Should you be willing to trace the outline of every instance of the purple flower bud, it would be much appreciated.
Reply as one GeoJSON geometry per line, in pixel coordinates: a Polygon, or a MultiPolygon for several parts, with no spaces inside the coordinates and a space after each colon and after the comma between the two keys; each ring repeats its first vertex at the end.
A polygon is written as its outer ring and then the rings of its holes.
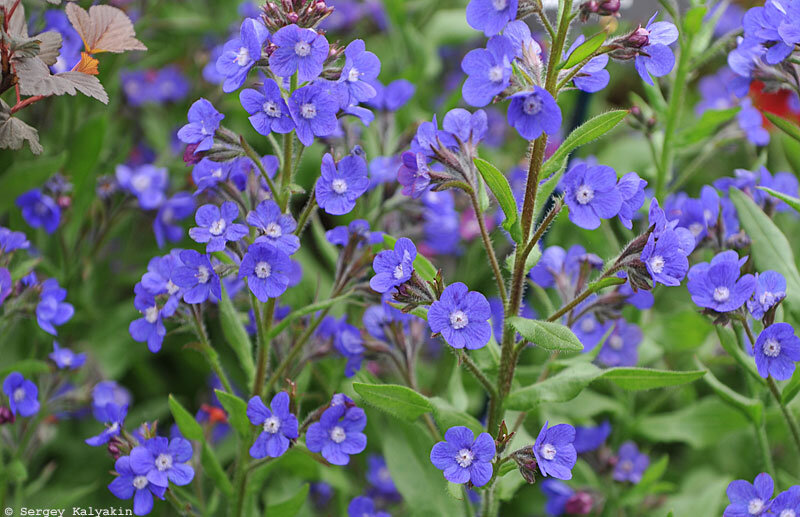
{"type": "Polygon", "coordinates": [[[586,492],[576,492],[568,500],[564,508],[566,513],[572,515],[586,515],[590,513],[593,507],[594,499],[590,493],[586,492]]]}

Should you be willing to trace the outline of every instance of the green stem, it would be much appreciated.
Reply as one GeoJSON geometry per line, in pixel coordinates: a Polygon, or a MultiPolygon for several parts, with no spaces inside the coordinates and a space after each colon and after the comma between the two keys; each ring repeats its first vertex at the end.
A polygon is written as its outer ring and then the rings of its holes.
{"type": "Polygon", "coordinates": [[[507,301],[507,294],[502,273],[492,243],[491,239],[487,230],[477,197],[476,193],[472,189],[468,192],[479,225],[480,231],[487,254],[494,273],[501,299],[504,305],[507,301]]]}
{"type": "Polygon", "coordinates": [[[262,314],[260,305],[251,292],[251,301],[256,319],[259,343],[256,364],[256,371],[252,394],[253,396],[262,395],[266,374],[268,367],[270,352],[270,345],[271,341],[268,336],[274,317],[276,302],[275,298],[269,299],[262,314]]]}
{"type": "Polygon", "coordinates": [[[273,373],[266,382],[265,389],[269,391],[272,387],[288,369],[300,353],[308,340],[330,310],[330,307],[322,310],[319,316],[313,320],[302,335],[295,341],[286,357],[281,362],[273,373]]]}
{"type": "Polygon", "coordinates": [[[775,468],[769,447],[768,438],[765,428],[765,422],[760,425],[754,423],[754,429],[759,446],[764,462],[765,471],[771,475],[773,479],[776,479],[775,468]]]}
{"type": "Polygon", "coordinates": [[[218,354],[213,348],[210,343],[202,317],[200,313],[199,305],[193,304],[191,308],[195,325],[196,333],[200,341],[203,354],[212,369],[218,377],[225,390],[229,393],[233,393],[231,385],[222,367],[218,354]]]}
{"type": "Polygon", "coordinates": [[[462,350],[453,349],[457,356],[460,362],[464,363],[467,368],[473,375],[484,387],[490,396],[496,396],[496,388],[469,356],[462,350]]]}
{"type": "Polygon", "coordinates": [[[303,231],[309,218],[317,207],[315,187],[311,192],[310,196],[306,204],[300,214],[297,221],[297,226],[295,232],[295,234],[299,236],[303,231]]]}
{"type": "Polygon", "coordinates": [[[281,206],[282,201],[282,193],[276,186],[261,162],[261,159],[255,151],[246,140],[243,136],[240,136],[240,142],[245,153],[258,168],[262,177],[268,185],[273,196],[281,206]]]}
{"type": "Polygon", "coordinates": [[[781,392],[774,379],[770,376],[767,380],[767,384],[769,389],[780,408],[787,425],[789,429],[796,447],[800,452],[800,428],[797,421],[783,402],[781,396],[781,392]]]}

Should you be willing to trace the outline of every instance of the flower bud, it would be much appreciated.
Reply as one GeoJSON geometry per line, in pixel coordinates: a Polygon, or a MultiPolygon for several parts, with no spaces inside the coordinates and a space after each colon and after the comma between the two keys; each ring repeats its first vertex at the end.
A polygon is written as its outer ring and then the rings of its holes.
{"type": "Polygon", "coordinates": [[[587,515],[592,511],[594,500],[590,493],[583,491],[576,491],[569,499],[566,503],[564,509],[567,514],[574,515],[587,515]]]}
{"type": "Polygon", "coordinates": [[[13,412],[11,412],[10,408],[6,406],[0,406],[0,425],[8,423],[13,424],[15,421],[15,416],[13,412]]]}

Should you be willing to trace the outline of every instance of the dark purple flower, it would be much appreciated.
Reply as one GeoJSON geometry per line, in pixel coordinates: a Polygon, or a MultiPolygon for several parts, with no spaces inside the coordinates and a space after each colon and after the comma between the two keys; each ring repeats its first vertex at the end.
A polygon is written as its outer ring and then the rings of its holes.
{"type": "Polygon", "coordinates": [[[323,157],[321,167],[321,175],[316,184],[315,188],[317,201],[320,207],[326,212],[333,215],[340,215],[348,213],[355,207],[356,200],[366,191],[369,184],[366,162],[361,156],[350,154],[341,159],[337,164],[328,152],[323,157]]]}
{"type": "Polygon", "coordinates": [[[291,114],[278,85],[274,80],[262,76],[263,85],[260,90],[252,89],[243,89],[239,96],[242,106],[250,116],[249,119],[254,129],[261,135],[268,135],[272,132],[283,134],[291,132],[295,126],[291,114]]]}
{"type": "Polygon", "coordinates": [[[528,91],[517,93],[511,96],[507,117],[509,125],[513,126],[525,140],[533,140],[539,137],[543,132],[549,135],[555,135],[559,132],[562,120],[561,110],[552,95],[541,87],[534,86],[532,91],[528,91]]]}
{"type": "Polygon", "coordinates": [[[106,424],[106,428],[98,435],[86,439],[84,442],[91,446],[100,446],[106,444],[114,437],[119,436],[127,414],[128,406],[124,405],[121,406],[112,402],[110,402],[102,406],[97,408],[95,416],[102,423],[106,424]]]}
{"type": "Polygon", "coordinates": [[[674,24],[664,21],[653,23],[659,13],[655,13],[644,28],[640,26],[632,36],[636,38],[637,42],[641,42],[640,53],[635,56],[635,67],[642,79],[650,85],[654,84],[651,76],[660,77],[668,75],[674,66],[675,58],[673,53],[669,46],[678,39],[678,31],[674,24]]]}
{"type": "Polygon", "coordinates": [[[562,182],[565,192],[565,200],[569,210],[569,218],[573,223],[582,228],[591,230],[600,227],[601,219],[609,219],[618,215],[623,204],[623,196],[617,186],[617,177],[615,171],[610,167],[602,165],[590,166],[584,163],[580,163],[569,170],[564,176],[562,182]]]}
{"type": "Polygon", "coordinates": [[[155,437],[146,440],[143,446],[137,446],[131,452],[131,467],[138,472],[146,472],[146,479],[154,485],[161,487],[167,487],[170,482],[178,486],[188,485],[194,477],[194,469],[186,463],[192,458],[192,447],[190,442],[184,438],[176,438],[170,439],[163,437],[155,437]]]}
{"type": "Polygon", "coordinates": [[[325,235],[327,240],[332,244],[342,246],[346,246],[351,238],[358,238],[359,242],[358,247],[362,247],[364,243],[371,245],[383,242],[383,232],[377,231],[370,231],[369,223],[363,219],[357,219],[352,221],[346,226],[339,226],[327,231],[325,235]]]}
{"type": "Polygon", "coordinates": [[[345,63],[339,81],[346,85],[350,95],[350,104],[356,104],[374,98],[377,92],[371,83],[376,80],[381,68],[380,59],[373,53],[366,50],[364,40],[355,39],[345,49],[345,63]]]}
{"type": "Polygon", "coordinates": [[[638,448],[635,443],[628,441],[621,445],[618,453],[617,462],[613,474],[613,479],[617,481],[626,482],[630,482],[636,484],[640,482],[643,474],[649,465],[650,459],[645,453],[640,453],[638,448]]]}
{"type": "Polygon", "coordinates": [[[348,506],[348,517],[390,517],[389,513],[382,511],[376,511],[373,499],[365,496],[358,496],[351,500],[348,506]]]}
{"type": "Polygon", "coordinates": [[[330,463],[336,465],[345,465],[349,463],[349,456],[363,451],[367,443],[367,438],[363,431],[367,420],[363,409],[354,406],[349,408],[346,404],[333,404],[324,411],[319,421],[310,425],[306,434],[306,445],[310,451],[320,453],[330,463]]]}
{"type": "Polygon", "coordinates": [[[159,207],[166,199],[166,191],[168,184],[168,174],[166,168],[157,167],[148,164],[137,167],[131,167],[121,164],[116,167],[116,177],[120,187],[136,197],[141,207],[146,210],[155,209],[159,207]]]}
{"type": "Polygon", "coordinates": [[[214,135],[225,116],[217,111],[208,100],[201,98],[193,103],[188,112],[188,117],[189,123],[183,126],[178,132],[178,138],[183,142],[187,144],[198,144],[194,151],[195,152],[210,150],[213,144],[214,135]]]}
{"type": "Polygon", "coordinates": [[[740,277],[740,268],[748,257],[740,259],[735,251],[729,250],[720,253],[714,257],[710,263],[700,263],[695,265],[689,270],[687,287],[694,303],[700,307],[708,308],[721,313],[732,311],[739,308],[750,298],[754,291],[756,282],[755,277],[749,273],[740,277]]]}
{"type": "Polygon", "coordinates": [[[536,459],[540,473],[545,477],[550,476],[563,480],[568,480],[572,478],[572,470],[578,457],[573,443],[575,439],[575,428],[567,424],[559,424],[549,428],[547,421],[542,428],[533,446],[533,452],[536,459]]]}
{"type": "Polygon", "coordinates": [[[465,55],[461,63],[462,71],[468,76],[462,87],[462,96],[465,102],[473,106],[482,107],[490,103],[494,97],[502,92],[509,86],[512,73],[511,62],[514,58],[514,50],[512,42],[506,37],[501,34],[490,38],[485,49],[474,49],[465,55]]]}
{"type": "Polygon", "coordinates": [[[46,279],[42,284],[42,291],[40,296],[40,300],[36,308],[37,322],[41,329],[52,335],[57,335],[55,325],[61,325],[70,320],[74,313],[74,309],[72,305],[64,301],[68,292],[59,286],[58,281],[54,278],[46,279]]]}
{"type": "Polygon", "coordinates": [[[776,323],[764,329],[759,335],[755,344],[755,360],[759,375],[765,378],[770,376],[777,380],[786,380],[792,377],[796,366],[796,362],[800,361],[800,339],[795,335],[793,327],[787,323],[776,323]]]}
{"type": "Polygon", "coordinates": [[[48,357],[61,369],[69,369],[74,370],[80,368],[85,363],[86,357],[85,353],[76,354],[71,350],[67,348],[63,348],[59,346],[58,342],[54,341],[53,344],[53,351],[48,357]]]}
{"type": "Polygon", "coordinates": [[[594,451],[603,445],[611,432],[611,424],[606,420],[598,426],[592,427],[575,427],[575,435],[574,446],[578,454],[594,451]]]}
{"type": "Polygon", "coordinates": [[[218,73],[225,77],[222,90],[227,94],[241,87],[244,83],[250,70],[261,57],[261,49],[269,34],[265,26],[259,21],[253,18],[245,18],[241,25],[239,37],[225,43],[221,54],[216,61],[216,68],[218,73]]]}
{"type": "Polygon", "coordinates": [[[470,26],[475,29],[484,31],[486,36],[493,36],[500,33],[507,24],[516,19],[518,4],[518,0],[470,0],[466,10],[467,21],[470,26]]]}
{"type": "Polygon", "coordinates": [[[469,481],[475,486],[484,486],[492,477],[492,461],[495,457],[496,451],[494,440],[488,433],[480,433],[476,439],[473,433],[469,428],[462,426],[456,426],[448,429],[445,434],[445,441],[436,443],[430,452],[430,458],[433,465],[443,472],[445,479],[453,483],[463,484],[469,481]]]}
{"type": "MultiPolygon", "coordinates": [[[[138,342],[146,342],[150,351],[155,353],[160,350],[166,331],[162,319],[164,315],[158,305],[155,296],[146,290],[140,283],[135,286],[135,292],[134,307],[142,314],[141,318],[132,321],[129,326],[129,332],[132,338],[138,342]]],[[[177,303],[173,302],[173,310],[177,307],[177,303]]]]}
{"type": "Polygon", "coordinates": [[[227,242],[236,242],[248,234],[248,230],[245,225],[233,222],[239,215],[239,209],[235,202],[225,201],[220,208],[212,204],[202,205],[195,214],[195,219],[198,226],[190,229],[189,234],[194,241],[200,243],[207,243],[206,252],[210,253],[224,250],[227,242]]]}
{"type": "Polygon", "coordinates": [[[604,365],[609,367],[626,366],[633,366],[637,363],[638,357],[638,347],[642,339],[642,330],[636,325],[628,322],[623,319],[619,319],[615,323],[611,333],[606,340],[598,353],[597,360],[604,365]]]}
{"type": "Polygon", "coordinates": [[[202,303],[210,298],[217,299],[221,298],[221,289],[219,276],[215,272],[208,255],[203,255],[194,250],[183,250],[180,254],[180,259],[183,264],[174,271],[172,281],[178,286],[184,289],[183,299],[186,303],[193,304],[202,303]]]}
{"type": "Polygon", "coordinates": [[[403,186],[402,193],[413,198],[418,198],[427,190],[430,183],[430,170],[428,166],[426,157],[423,153],[405,152],[401,155],[401,165],[397,172],[397,180],[403,186]]]}
{"type": "Polygon", "coordinates": [[[298,79],[301,83],[313,80],[321,74],[329,49],[328,40],[322,34],[318,34],[315,30],[307,28],[301,28],[293,24],[282,28],[273,35],[271,41],[277,48],[271,55],[269,61],[271,70],[279,77],[290,77],[298,71],[298,79]]]}
{"type": "Polygon", "coordinates": [[[255,396],[250,399],[247,406],[247,417],[253,425],[262,427],[262,431],[250,449],[250,454],[252,458],[278,457],[284,454],[288,449],[290,441],[298,437],[298,424],[296,416],[291,413],[289,407],[289,395],[282,390],[274,396],[270,404],[270,408],[266,407],[259,396],[255,396]]]}
{"type": "MultiPolygon", "coordinates": [[[[605,69],[609,60],[608,54],[602,54],[591,59],[584,65],[573,79],[574,87],[586,92],[593,93],[601,90],[608,85],[610,78],[609,72],[605,69]]],[[[569,57],[577,48],[585,42],[585,35],[579,35],[566,53],[565,58],[569,57]]]]}
{"type": "Polygon", "coordinates": [[[480,293],[476,291],[470,291],[464,283],[458,282],[450,285],[445,288],[439,300],[431,304],[428,313],[428,322],[432,332],[441,334],[447,343],[454,348],[460,349],[465,347],[470,350],[482,348],[487,344],[491,336],[491,328],[489,321],[491,310],[487,299],[480,293]]]}
{"type": "Polygon", "coordinates": [[[7,228],[0,227],[0,253],[7,254],[19,249],[29,249],[30,243],[27,239],[26,235],[22,232],[13,231],[7,228]]]}
{"type": "Polygon", "coordinates": [[[163,500],[166,486],[156,486],[148,480],[146,470],[133,469],[130,456],[122,456],[116,460],[115,469],[119,475],[107,486],[113,495],[121,499],[134,499],[133,508],[135,515],[147,515],[153,510],[153,495],[163,500]]]}
{"type": "Polygon", "coordinates": [[[3,381],[3,393],[9,398],[9,408],[14,415],[18,414],[23,417],[29,417],[39,412],[40,406],[38,399],[38,388],[32,381],[25,379],[21,373],[14,371],[9,374],[3,381]]]}
{"type": "Polygon", "coordinates": [[[41,190],[37,189],[32,189],[19,196],[16,200],[17,206],[21,209],[22,215],[26,222],[31,226],[35,228],[41,227],[51,234],[58,228],[60,221],[61,210],[56,202],[49,196],[42,194],[41,190]]]}
{"type": "Polygon", "coordinates": [[[248,286],[259,301],[267,302],[269,298],[276,298],[285,292],[288,287],[289,279],[290,260],[288,255],[283,251],[267,243],[257,243],[250,246],[241,263],[238,275],[240,279],[247,278],[248,286]]]}
{"type": "Polygon", "coordinates": [[[747,300],[747,306],[752,316],[757,319],[761,319],[766,312],[785,298],[787,285],[784,277],[779,273],[771,270],[756,274],[756,282],[755,291],[752,299],[747,300]]]}
{"type": "Polygon", "coordinates": [[[195,203],[193,197],[187,192],[177,192],[160,206],[153,222],[153,231],[159,248],[163,247],[166,241],[177,242],[183,238],[184,230],[177,222],[190,216],[195,210],[195,203]]]}
{"type": "Polygon", "coordinates": [[[294,234],[297,224],[291,215],[281,213],[279,206],[273,200],[264,200],[252,211],[248,213],[246,221],[249,225],[259,230],[261,234],[255,242],[261,242],[270,244],[289,255],[297,251],[300,246],[299,238],[294,234]]]}
{"type": "Polygon", "coordinates": [[[339,104],[336,98],[325,91],[321,86],[314,84],[294,91],[289,99],[289,106],[296,128],[297,137],[303,145],[310,146],[313,142],[314,136],[325,137],[334,133],[338,127],[336,115],[339,108],[339,104]]]}
{"type": "Polygon", "coordinates": [[[772,503],[771,499],[774,491],[774,484],[772,478],[766,473],[759,473],[752,484],[744,480],[736,480],[731,482],[728,486],[726,490],[730,503],[724,511],[723,517],[747,517],[764,515],[768,513],[772,503]]]}

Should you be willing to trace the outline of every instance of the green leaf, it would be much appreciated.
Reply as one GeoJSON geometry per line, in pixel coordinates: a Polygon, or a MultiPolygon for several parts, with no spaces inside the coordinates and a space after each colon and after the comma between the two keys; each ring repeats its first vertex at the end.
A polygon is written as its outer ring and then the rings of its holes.
{"type": "Polygon", "coordinates": [[[442,398],[438,397],[433,397],[429,399],[433,407],[433,411],[434,417],[440,428],[445,430],[455,426],[464,426],[470,428],[476,435],[483,431],[483,425],[474,417],[466,412],[455,409],[449,402],[442,398]]]}
{"type": "Polygon", "coordinates": [[[22,261],[14,265],[11,269],[10,274],[11,272],[12,281],[15,283],[32,271],[43,259],[40,257],[34,257],[22,261]]]}
{"type": "Polygon", "coordinates": [[[777,127],[792,138],[800,142],[800,128],[793,122],[787,119],[781,117],[775,114],[764,111],[763,114],[777,127]]]}
{"type": "Polygon", "coordinates": [[[574,67],[589,57],[602,46],[606,38],[606,32],[601,32],[588,39],[574,50],[569,56],[565,63],[559,68],[566,69],[574,67]]]}
{"type": "Polygon", "coordinates": [[[251,342],[239,313],[235,308],[223,285],[222,294],[218,304],[219,310],[220,322],[225,339],[234,351],[245,374],[249,385],[252,383],[255,375],[255,366],[253,358],[251,342]]]}
{"type": "Polygon", "coordinates": [[[703,23],[707,10],[706,6],[698,6],[689,10],[685,15],[683,24],[685,32],[691,35],[697,34],[703,26],[703,23]]]}
{"type": "MultiPolygon", "coordinates": [[[[434,266],[422,253],[418,253],[413,263],[414,268],[423,280],[432,281],[437,274],[437,270],[434,266]]],[[[384,234],[384,244],[387,249],[393,249],[397,240],[398,239],[388,234],[384,234]]]]}
{"type": "Polygon", "coordinates": [[[704,380],[715,392],[724,401],[733,407],[738,409],[753,422],[759,427],[763,420],[764,406],[761,400],[746,397],[733,390],[714,376],[712,372],[698,359],[695,359],[697,366],[706,369],[706,373],[704,380]]]}
{"type": "Polygon", "coordinates": [[[698,449],[714,444],[718,444],[721,437],[750,426],[749,420],[739,411],[729,406],[715,397],[707,397],[703,399],[677,411],[644,417],[636,422],[635,429],[638,434],[655,442],[684,442],[698,449]]]}
{"type": "Polygon", "coordinates": [[[234,490],[233,486],[227,475],[223,469],[219,461],[214,452],[205,441],[203,441],[201,453],[201,463],[206,474],[223,493],[228,498],[232,498],[234,490]]]}
{"type": "Polygon", "coordinates": [[[72,216],[67,224],[67,242],[74,242],[89,210],[90,205],[95,196],[95,189],[96,175],[92,174],[95,170],[108,132],[108,117],[104,115],[89,120],[82,125],[71,137],[69,156],[64,166],[64,171],[69,177],[73,185],[73,198],[70,212],[72,216]]]}
{"type": "Polygon", "coordinates": [[[682,146],[691,145],[704,140],[714,134],[719,126],[731,120],[739,111],[738,107],[719,110],[706,110],[696,122],[683,131],[679,132],[676,139],[682,146]]]}
{"type": "Polygon", "coordinates": [[[433,406],[426,397],[407,387],[399,385],[353,383],[354,390],[368,403],[397,418],[412,422],[425,413],[433,410],[433,406]]]}
{"type": "Polygon", "coordinates": [[[306,315],[315,313],[321,310],[326,309],[338,303],[343,302],[349,298],[349,295],[344,295],[305,306],[301,309],[296,310],[290,313],[277,324],[273,326],[267,334],[267,340],[273,339],[277,336],[293,322],[298,319],[306,315]]]}
{"type": "Polygon", "coordinates": [[[645,368],[627,367],[619,367],[606,370],[601,376],[603,379],[611,381],[626,390],[646,390],[680,385],[690,383],[704,376],[706,372],[704,370],[690,371],[681,371],[659,370],[645,368]]]}
{"type": "Polygon", "coordinates": [[[714,325],[721,346],[739,365],[743,367],[746,372],[750,374],[753,379],[759,382],[762,386],[766,386],[766,380],[758,374],[753,358],[746,353],[741,347],[736,338],[736,335],[733,329],[719,325],[714,325]]]}
{"type": "Polygon", "coordinates": [[[651,488],[662,478],[666,471],[669,461],[668,455],[663,455],[658,461],[651,463],[642,476],[641,480],[623,495],[621,499],[621,504],[628,506],[637,503],[643,498],[651,493],[651,488]]]}
{"type": "Polygon", "coordinates": [[[249,440],[253,433],[253,428],[247,416],[247,402],[236,396],[216,388],[215,392],[221,404],[227,413],[229,422],[243,439],[249,440]]]}
{"type": "Polygon", "coordinates": [[[307,498],[310,484],[304,484],[295,494],[282,502],[267,506],[264,515],[287,517],[294,517],[300,512],[307,498]]]}
{"type": "Polygon", "coordinates": [[[793,400],[800,390],[800,368],[796,368],[793,375],[789,381],[784,387],[782,391],[781,398],[784,405],[789,404],[793,400]]]}
{"type": "Polygon", "coordinates": [[[800,212],[800,199],[793,197],[777,191],[768,187],[763,187],[759,186],[755,188],[757,188],[764,191],[777,198],[783,201],[791,207],[796,211],[800,212]]]}
{"type": "Polygon", "coordinates": [[[786,237],[770,218],[743,192],[734,188],[730,188],[730,197],[736,208],[742,226],[751,240],[751,250],[757,271],[775,270],[783,275],[787,282],[786,296],[785,303],[791,307],[793,313],[797,314],[800,310],[800,277],[792,250],[786,237]]]}
{"type": "Polygon", "coordinates": [[[189,412],[170,394],[168,400],[170,411],[179,429],[185,438],[192,440],[204,441],[204,436],[203,431],[201,426],[189,412]]]}
{"type": "Polygon", "coordinates": [[[0,177],[0,206],[11,207],[18,196],[31,189],[39,187],[56,172],[61,169],[67,158],[66,151],[50,157],[39,157],[30,161],[15,161],[0,177]]]}
{"type": "Polygon", "coordinates": [[[612,276],[613,277],[607,277],[590,283],[587,288],[592,292],[596,292],[610,286],[623,285],[626,281],[626,279],[612,276]]]}
{"type": "Polygon", "coordinates": [[[506,217],[503,226],[517,243],[521,242],[522,237],[521,230],[518,220],[517,205],[507,178],[492,164],[480,158],[475,158],[474,162],[481,175],[497,200],[506,217]]]}
{"type": "Polygon", "coordinates": [[[569,328],[559,323],[543,321],[518,317],[510,317],[507,321],[509,325],[515,328],[524,338],[534,344],[538,347],[550,351],[564,351],[579,352],[583,350],[583,346],[581,342],[569,328]]]}
{"type": "Polygon", "coordinates": [[[25,359],[0,369],[0,378],[5,378],[10,372],[19,372],[25,377],[29,377],[49,372],[51,367],[46,362],[33,359],[25,359]]]}
{"type": "MultiPolygon", "coordinates": [[[[428,306],[418,306],[413,309],[408,313],[423,319],[427,322],[428,306]]],[[[396,309],[401,310],[406,305],[397,302],[389,301],[388,304],[396,309]]]]}

